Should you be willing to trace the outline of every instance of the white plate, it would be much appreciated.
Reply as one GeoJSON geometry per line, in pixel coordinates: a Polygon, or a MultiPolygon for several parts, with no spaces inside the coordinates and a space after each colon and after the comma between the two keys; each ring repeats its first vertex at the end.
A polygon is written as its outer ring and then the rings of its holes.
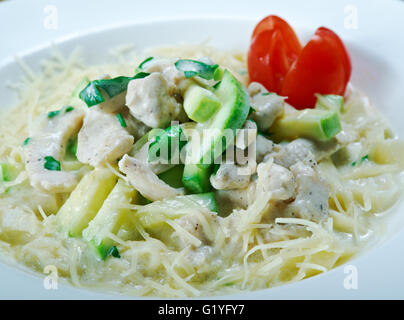
{"type": "MultiPolygon", "coordinates": [[[[352,84],[368,94],[372,101],[389,119],[398,135],[404,138],[403,109],[404,68],[402,32],[404,28],[404,4],[397,1],[366,1],[332,2],[308,0],[304,1],[230,1],[204,0],[200,2],[182,1],[150,0],[140,3],[133,1],[56,1],[38,0],[34,1],[15,1],[0,3],[0,94],[1,108],[16,101],[16,95],[5,87],[6,81],[16,81],[22,74],[13,57],[19,56],[37,71],[40,60],[48,56],[52,42],[64,53],[68,53],[78,45],[84,49],[84,58],[92,63],[105,61],[109,49],[118,45],[131,43],[140,49],[157,45],[183,43],[198,43],[209,38],[212,45],[229,49],[246,49],[253,26],[259,19],[268,14],[277,14],[289,21],[304,40],[320,25],[330,27],[342,37],[350,52],[353,64],[352,84]]],[[[402,254],[404,247],[404,232],[399,232],[404,225],[404,217],[399,216],[404,206],[401,201],[393,210],[386,235],[376,247],[345,265],[325,274],[282,287],[224,297],[235,299],[251,299],[340,298],[344,299],[379,298],[404,298],[404,258],[402,254]],[[352,266],[358,271],[358,288],[349,290],[344,287],[344,280],[351,275],[352,266]]],[[[46,290],[43,285],[43,279],[34,274],[0,263],[0,298],[45,298],[49,299],[114,298],[118,296],[75,288],[65,284],[59,284],[58,290],[46,290]]]]}

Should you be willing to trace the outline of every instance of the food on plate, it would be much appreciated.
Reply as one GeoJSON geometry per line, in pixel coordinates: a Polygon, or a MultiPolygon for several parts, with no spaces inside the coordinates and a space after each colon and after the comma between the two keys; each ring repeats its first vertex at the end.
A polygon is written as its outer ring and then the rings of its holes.
{"type": "Polygon", "coordinates": [[[59,276],[78,286],[103,289],[127,294],[172,297],[218,295],[273,287],[317,275],[344,263],[366,247],[382,228],[384,213],[395,204],[403,191],[404,143],[393,134],[380,109],[375,109],[364,95],[356,90],[350,82],[352,68],[348,50],[337,34],[324,27],[318,28],[306,44],[301,42],[291,26],[282,18],[271,15],[259,22],[253,31],[248,52],[222,51],[206,45],[186,45],[148,49],[140,55],[117,49],[118,62],[108,65],[83,64],[75,53],[65,60],[57,53],[44,63],[42,73],[28,72],[22,82],[18,105],[4,112],[0,120],[0,253],[2,258],[41,272],[48,266],[56,266],[59,276]]]}

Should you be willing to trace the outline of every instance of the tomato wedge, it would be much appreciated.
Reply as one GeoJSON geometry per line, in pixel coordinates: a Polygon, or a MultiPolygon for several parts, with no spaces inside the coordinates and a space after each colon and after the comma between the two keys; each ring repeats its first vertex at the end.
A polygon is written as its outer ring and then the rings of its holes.
{"type": "Polygon", "coordinates": [[[344,65],[345,77],[346,84],[348,83],[352,72],[352,66],[350,58],[348,54],[348,52],[344,44],[338,35],[331,30],[327,28],[323,27],[321,27],[317,29],[316,33],[321,36],[328,37],[330,41],[331,41],[335,42],[336,50],[340,53],[340,57],[344,65]]]}
{"type": "Polygon", "coordinates": [[[272,15],[263,19],[256,27],[253,32],[252,39],[248,56],[248,68],[250,81],[254,81],[263,84],[269,91],[280,92],[284,77],[299,54],[302,48],[295,33],[288,23],[277,16],[272,15]]]}
{"type": "Polygon", "coordinates": [[[294,63],[285,77],[280,94],[288,97],[287,102],[291,104],[298,109],[302,109],[314,106],[316,101],[315,93],[328,94],[344,95],[346,87],[351,74],[351,64],[345,48],[342,42],[334,32],[326,28],[322,27],[317,30],[312,38],[306,45],[297,59],[294,63]]]}
{"type": "Polygon", "coordinates": [[[248,65],[250,82],[258,82],[265,86],[268,90],[288,97],[287,102],[299,109],[315,107],[315,93],[344,95],[348,83],[351,75],[352,68],[349,55],[341,39],[332,31],[324,27],[318,28],[310,41],[302,48],[295,33],[286,21],[274,15],[270,15],[259,22],[253,32],[248,57],[248,65]]]}
{"type": "Polygon", "coordinates": [[[285,43],[288,48],[291,55],[294,53],[299,53],[302,47],[294,31],[291,27],[286,21],[279,17],[275,15],[270,15],[260,21],[255,28],[252,35],[252,39],[259,34],[264,31],[276,31],[276,30],[280,31],[284,39],[285,43]]]}

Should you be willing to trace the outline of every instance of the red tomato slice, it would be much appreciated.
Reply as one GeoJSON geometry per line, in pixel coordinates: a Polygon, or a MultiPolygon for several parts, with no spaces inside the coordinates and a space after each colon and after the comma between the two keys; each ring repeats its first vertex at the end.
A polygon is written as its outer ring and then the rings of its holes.
{"type": "Polygon", "coordinates": [[[318,29],[312,39],[305,46],[285,77],[282,87],[281,94],[288,97],[287,102],[299,109],[314,107],[316,100],[315,93],[344,95],[346,87],[351,74],[351,65],[349,57],[345,48],[342,42],[334,32],[323,27],[318,29]]]}
{"type": "Polygon", "coordinates": [[[327,28],[323,27],[321,27],[316,30],[319,35],[323,35],[328,37],[333,40],[338,48],[338,52],[340,53],[344,66],[346,83],[348,83],[351,75],[352,70],[352,66],[350,58],[347,50],[344,44],[338,35],[331,30],[327,28]]]}
{"type": "Polygon", "coordinates": [[[265,86],[269,91],[276,92],[280,92],[283,79],[291,65],[285,55],[285,49],[281,34],[277,31],[264,31],[254,38],[250,46],[250,50],[248,55],[249,75],[250,81],[258,82],[265,86]]]}
{"type": "Polygon", "coordinates": [[[302,48],[300,43],[293,29],[286,21],[279,17],[275,15],[269,15],[260,21],[255,28],[252,35],[252,39],[260,33],[264,31],[268,31],[270,30],[274,31],[276,30],[280,31],[284,39],[286,45],[288,49],[288,53],[293,56],[294,55],[296,56],[300,52],[302,48]]]}
{"type": "Polygon", "coordinates": [[[250,81],[258,82],[264,85],[269,91],[280,92],[284,78],[291,66],[301,51],[301,46],[296,35],[293,30],[286,21],[276,16],[271,15],[263,19],[256,27],[253,33],[250,48],[248,55],[248,68],[250,81]]]}

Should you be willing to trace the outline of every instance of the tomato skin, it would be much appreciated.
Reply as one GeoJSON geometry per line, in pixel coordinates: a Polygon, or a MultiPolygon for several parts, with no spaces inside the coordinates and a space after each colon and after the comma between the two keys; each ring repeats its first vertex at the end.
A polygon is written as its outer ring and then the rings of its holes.
{"type": "Polygon", "coordinates": [[[284,41],[288,50],[288,55],[292,58],[296,58],[299,52],[301,51],[302,47],[298,39],[298,38],[293,29],[286,21],[279,17],[275,15],[269,15],[260,21],[255,28],[252,34],[252,39],[262,32],[265,31],[275,31],[277,30],[281,32],[284,41]]]}
{"type": "Polygon", "coordinates": [[[327,28],[322,27],[317,30],[312,38],[306,45],[299,56],[293,64],[285,77],[280,94],[288,97],[287,102],[291,104],[298,109],[310,108],[314,107],[316,100],[315,93],[344,95],[346,87],[351,74],[351,62],[344,46],[342,42],[336,34],[327,28]]]}
{"type": "Polygon", "coordinates": [[[265,86],[267,90],[288,97],[287,102],[299,109],[310,108],[314,107],[316,101],[315,93],[344,95],[352,71],[352,67],[349,55],[341,39],[332,31],[324,27],[318,28],[310,41],[309,41],[303,49],[295,33],[286,21],[274,15],[270,15],[259,22],[253,32],[248,57],[248,69],[250,82],[258,82],[265,86]]]}
{"type": "Polygon", "coordinates": [[[290,68],[290,64],[286,58],[284,45],[282,41],[282,37],[278,31],[263,31],[252,40],[249,53],[248,52],[249,77],[250,81],[258,82],[265,86],[270,92],[278,92],[282,89],[281,85],[284,77],[290,68]]]}
{"type": "Polygon", "coordinates": [[[284,78],[286,74],[297,57],[301,50],[301,46],[296,35],[293,30],[286,21],[276,16],[271,15],[265,18],[258,24],[254,30],[250,47],[248,54],[248,63],[249,77],[250,81],[258,82],[264,85],[270,91],[275,92],[279,92],[284,78]]]}
{"type": "Polygon", "coordinates": [[[331,39],[335,42],[336,48],[340,54],[340,59],[341,57],[344,67],[346,85],[349,81],[351,76],[352,70],[352,66],[350,57],[346,48],[343,42],[339,36],[331,30],[327,28],[323,27],[319,27],[316,32],[318,35],[325,36],[329,37],[331,41],[331,39]]]}

